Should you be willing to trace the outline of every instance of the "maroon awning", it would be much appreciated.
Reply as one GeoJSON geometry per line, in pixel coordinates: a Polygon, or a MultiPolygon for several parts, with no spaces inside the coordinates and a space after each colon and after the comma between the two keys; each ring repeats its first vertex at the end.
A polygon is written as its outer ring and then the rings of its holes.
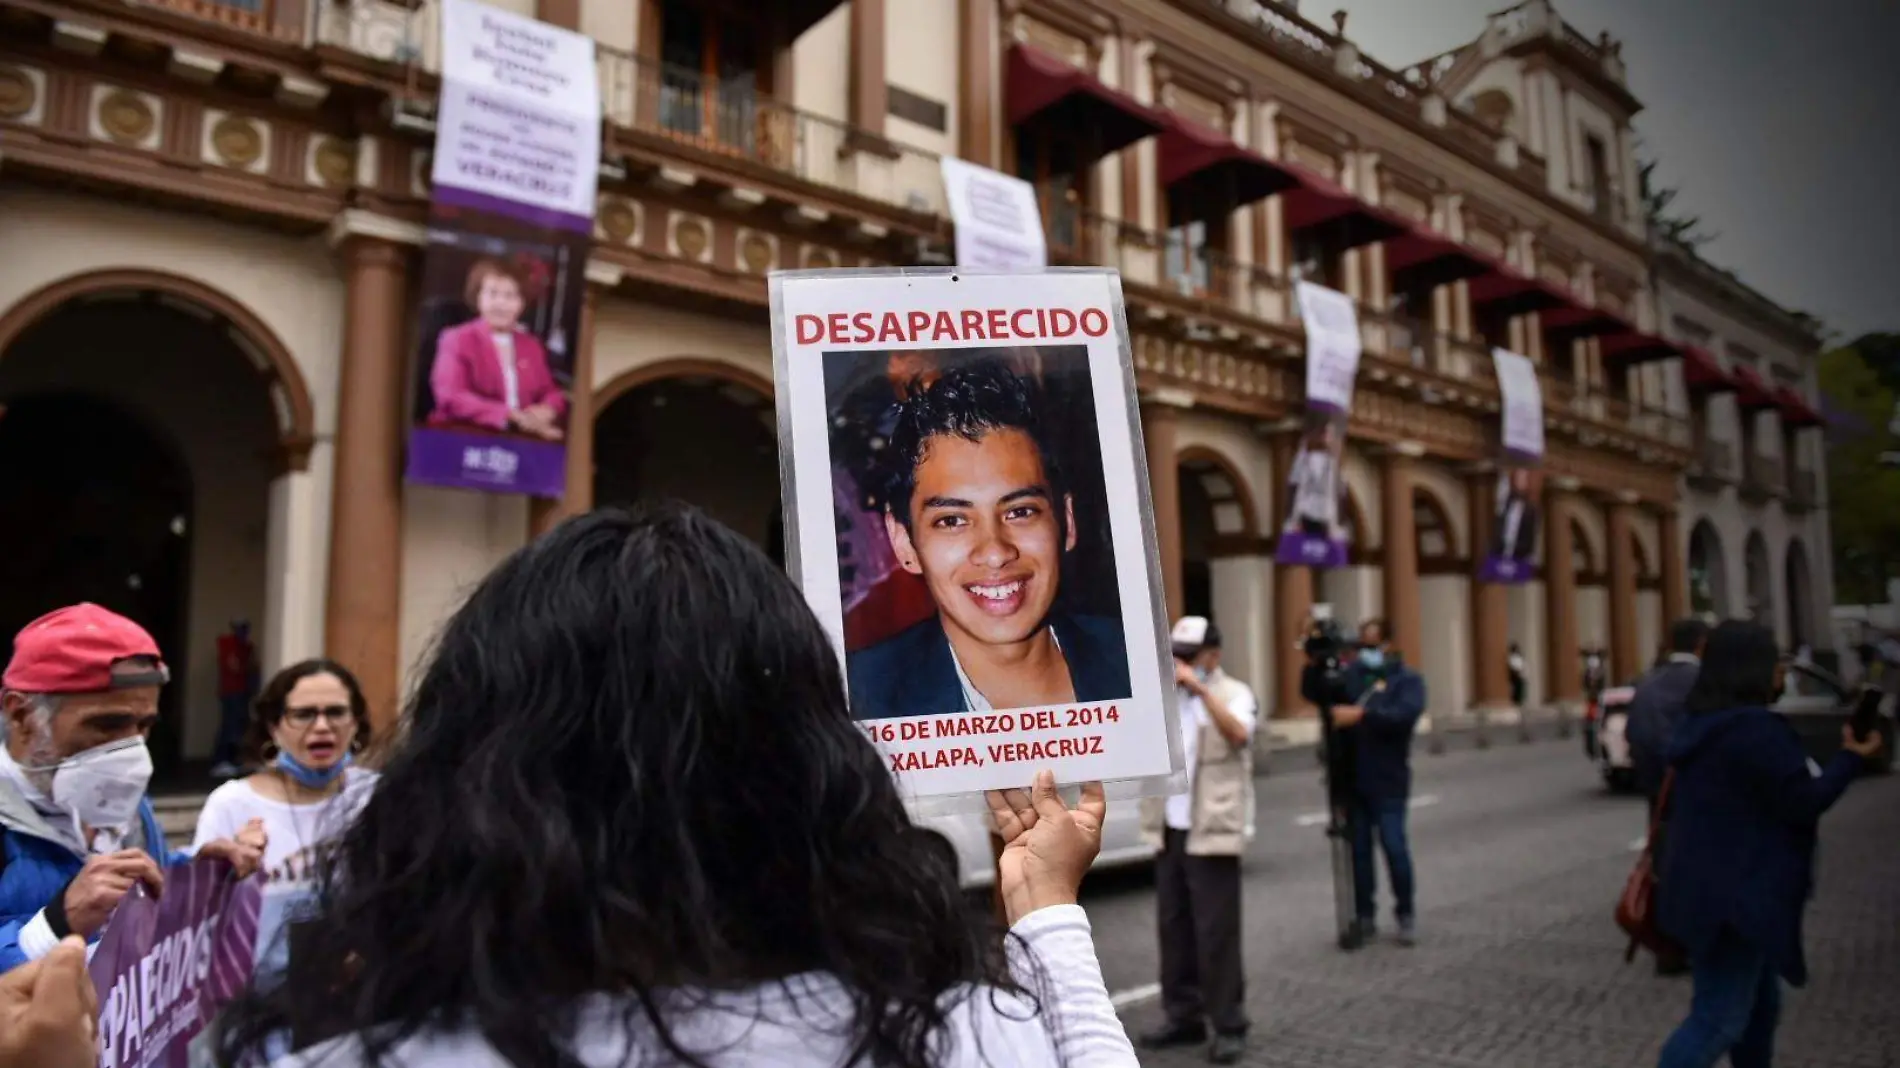
{"type": "Polygon", "coordinates": [[[1237,144],[1220,132],[1174,115],[1167,115],[1167,124],[1157,143],[1159,178],[1168,196],[1170,226],[1219,218],[1237,208],[1298,186],[1300,179],[1283,166],[1237,144]]]}
{"type": "Polygon", "coordinates": [[[1794,429],[1824,426],[1826,421],[1799,393],[1786,385],[1776,388],[1774,395],[1782,422],[1788,427],[1794,429]]]}
{"type": "Polygon", "coordinates": [[[1692,392],[1706,394],[1735,391],[1737,386],[1713,354],[1697,346],[1684,344],[1682,348],[1684,381],[1686,388],[1692,392]]]}
{"type": "Polygon", "coordinates": [[[1744,411],[1762,410],[1777,407],[1777,401],[1772,391],[1753,369],[1739,363],[1728,373],[1735,386],[1737,407],[1744,411]]]}
{"type": "Polygon", "coordinates": [[[1623,366],[1629,366],[1683,355],[1680,346],[1666,339],[1630,328],[1626,324],[1623,330],[1601,336],[1600,344],[1602,357],[1607,362],[1623,366]]]}
{"type": "Polygon", "coordinates": [[[1281,194],[1284,225],[1289,232],[1326,227],[1337,233],[1340,248],[1353,248],[1396,238],[1410,233],[1415,224],[1399,215],[1360,199],[1321,175],[1292,164],[1283,164],[1298,180],[1298,186],[1281,194]]]}
{"type": "Polygon", "coordinates": [[[1423,224],[1413,223],[1408,232],[1385,242],[1384,251],[1386,265],[1393,278],[1393,291],[1400,292],[1435,288],[1459,280],[1473,278],[1503,270],[1502,265],[1489,256],[1443,236],[1423,224]]]}
{"type": "Polygon", "coordinates": [[[1011,125],[1034,124],[1075,134],[1078,140],[1086,141],[1097,159],[1164,130],[1168,124],[1163,114],[1108,86],[1088,72],[1023,43],[1011,47],[1007,60],[1006,109],[1011,125]]]}
{"type": "Polygon", "coordinates": [[[1574,339],[1636,332],[1633,326],[1620,316],[1602,309],[1573,306],[1566,308],[1556,308],[1540,314],[1540,323],[1545,332],[1569,339],[1574,339]]]}
{"type": "Polygon", "coordinates": [[[1541,279],[1522,274],[1506,265],[1500,263],[1497,270],[1469,281],[1470,300],[1474,307],[1482,307],[1494,313],[1510,316],[1575,306],[1575,301],[1568,292],[1541,279]]]}

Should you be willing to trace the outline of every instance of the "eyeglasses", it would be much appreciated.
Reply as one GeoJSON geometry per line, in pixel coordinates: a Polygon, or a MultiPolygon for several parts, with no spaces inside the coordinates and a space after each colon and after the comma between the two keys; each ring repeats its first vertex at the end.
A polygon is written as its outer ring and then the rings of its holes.
{"type": "Polygon", "coordinates": [[[351,720],[353,716],[352,709],[346,705],[331,705],[329,706],[291,707],[286,708],[283,717],[284,721],[295,727],[307,728],[313,725],[319,715],[334,727],[340,727],[351,720]]]}

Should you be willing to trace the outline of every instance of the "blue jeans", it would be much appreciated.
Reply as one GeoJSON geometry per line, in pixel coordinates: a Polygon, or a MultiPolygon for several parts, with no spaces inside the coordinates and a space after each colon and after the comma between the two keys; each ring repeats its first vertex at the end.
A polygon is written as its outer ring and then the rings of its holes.
{"type": "Polygon", "coordinates": [[[1395,915],[1403,922],[1415,915],[1413,867],[1406,835],[1407,800],[1403,797],[1374,799],[1355,795],[1351,817],[1356,915],[1361,921],[1370,922],[1375,918],[1377,881],[1373,853],[1375,828],[1384,855],[1396,902],[1395,915]]]}
{"type": "Polygon", "coordinates": [[[1733,1068],[1769,1068],[1772,1062],[1774,1034],[1778,1021],[1781,993],[1777,973],[1765,954],[1726,930],[1707,953],[1691,958],[1694,991],[1689,1015],[1671,1036],[1662,1049],[1658,1068],[1712,1068],[1726,1053],[1733,1068]]]}

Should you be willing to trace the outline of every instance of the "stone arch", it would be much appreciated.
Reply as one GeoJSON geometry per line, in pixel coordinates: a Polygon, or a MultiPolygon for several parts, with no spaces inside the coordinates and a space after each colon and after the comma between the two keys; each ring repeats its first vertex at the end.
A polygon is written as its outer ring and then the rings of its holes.
{"type": "Polygon", "coordinates": [[[1345,522],[1350,562],[1356,566],[1372,562],[1375,553],[1365,544],[1370,531],[1365,511],[1356,492],[1348,486],[1345,492],[1345,522]]]}
{"type": "Polygon", "coordinates": [[[1223,453],[1213,447],[1198,444],[1185,447],[1177,455],[1177,465],[1193,476],[1214,511],[1216,533],[1222,537],[1235,536],[1258,539],[1261,532],[1252,488],[1239,467],[1223,453]]]}
{"type": "Polygon", "coordinates": [[[678,357],[651,362],[627,369],[594,389],[594,410],[597,414],[619,398],[643,386],[671,378],[711,378],[747,388],[767,398],[775,397],[773,383],[768,379],[742,366],[726,361],[696,357],[678,357]]]}
{"type": "Polygon", "coordinates": [[[1803,644],[1812,645],[1818,640],[1812,612],[1813,590],[1808,553],[1802,540],[1798,537],[1790,540],[1785,553],[1785,594],[1789,627],[1789,647],[1796,650],[1803,644]]]}
{"type": "Polygon", "coordinates": [[[1765,538],[1759,529],[1751,530],[1745,542],[1744,557],[1744,583],[1748,618],[1773,627],[1775,620],[1775,602],[1773,586],[1773,567],[1765,538]]]}
{"type": "Polygon", "coordinates": [[[309,389],[289,349],[263,319],[238,300],[202,282],[180,275],[143,268],[115,268],[83,272],[53,281],[26,295],[0,315],[0,359],[19,337],[51,313],[70,304],[131,293],[164,302],[186,314],[212,318],[224,325],[234,346],[245,355],[270,394],[278,425],[278,466],[285,471],[306,471],[315,436],[315,415],[309,389]]]}
{"type": "Polygon", "coordinates": [[[1706,517],[1696,523],[1691,531],[1688,549],[1688,561],[1691,607],[1698,614],[1728,615],[1730,604],[1725,552],[1719,532],[1706,517]]]}
{"type": "Polygon", "coordinates": [[[1605,558],[1593,539],[1586,523],[1573,511],[1565,519],[1570,525],[1573,548],[1573,566],[1581,581],[1586,576],[1596,583],[1603,580],[1605,558]]]}
{"type": "Polygon", "coordinates": [[[1416,482],[1412,488],[1413,518],[1418,561],[1421,572],[1453,570],[1461,558],[1457,527],[1453,525],[1451,512],[1435,488],[1416,482]]]}

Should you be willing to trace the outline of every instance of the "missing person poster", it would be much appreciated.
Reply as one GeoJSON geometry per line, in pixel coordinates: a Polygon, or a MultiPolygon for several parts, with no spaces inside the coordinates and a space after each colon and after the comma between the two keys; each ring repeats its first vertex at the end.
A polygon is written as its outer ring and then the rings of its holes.
{"type": "Polygon", "coordinates": [[[1362,340],[1353,301],[1344,293],[1303,281],[1295,290],[1306,335],[1306,408],[1299,443],[1290,470],[1285,497],[1288,502],[1276,550],[1276,560],[1281,564],[1326,568],[1344,567],[1348,562],[1348,537],[1345,525],[1343,455],[1362,340]]]}
{"type": "Polygon", "coordinates": [[[443,7],[443,84],[432,175],[432,200],[424,262],[407,473],[412,482],[558,498],[565,488],[565,445],[571,378],[591,237],[599,157],[600,107],[592,38],[468,0],[445,0],[443,7]]]}
{"type": "Polygon", "coordinates": [[[770,279],[790,568],[843,654],[853,713],[886,757],[908,797],[929,798],[1021,786],[1046,767],[1063,782],[1137,780],[1122,796],[1163,791],[1181,765],[1146,477],[1118,275],[1093,268],[1021,276],[903,269],[893,271],[781,272],[770,279]]]}
{"type": "Polygon", "coordinates": [[[1501,396],[1501,448],[1494,520],[1489,552],[1480,569],[1481,581],[1515,584],[1527,581],[1534,575],[1539,533],[1544,433],[1540,383],[1533,363],[1526,357],[1502,349],[1493,349],[1493,358],[1501,396]]]}

